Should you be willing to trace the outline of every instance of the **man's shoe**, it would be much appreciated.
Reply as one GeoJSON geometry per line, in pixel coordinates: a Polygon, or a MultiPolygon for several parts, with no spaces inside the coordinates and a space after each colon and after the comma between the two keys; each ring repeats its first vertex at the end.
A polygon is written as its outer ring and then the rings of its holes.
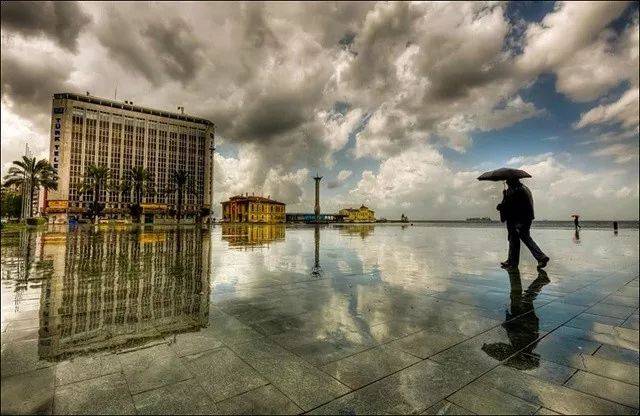
{"type": "Polygon", "coordinates": [[[545,258],[539,261],[538,264],[537,268],[539,269],[543,269],[548,263],[550,259],[549,257],[545,257],[545,258]]]}

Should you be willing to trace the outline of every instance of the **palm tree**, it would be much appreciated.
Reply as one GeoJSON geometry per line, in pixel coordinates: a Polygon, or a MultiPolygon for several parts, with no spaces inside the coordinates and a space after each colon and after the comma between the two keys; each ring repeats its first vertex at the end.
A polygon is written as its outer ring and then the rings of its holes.
{"type": "Polygon", "coordinates": [[[103,211],[105,204],[103,203],[99,203],[100,192],[106,188],[111,175],[109,168],[103,166],[99,166],[92,164],[87,167],[83,181],[80,186],[79,193],[92,192],[93,201],[88,212],[94,221],[103,211]]]}
{"type": "Polygon", "coordinates": [[[133,168],[129,171],[129,180],[123,184],[124,191],[130,193],[132,190],[134,198],[133,202],[130,206],[130,211],[133,218],[139,222],[142,211],[142,206],[141,208],[143,193],[151,191],[152,189],[152,175],[146,168],[138,166],[133,168]]]}
{"type": "Polygon", "coordinates": [[[184,191],[187,184],[189,180],[189,176],[186,170],[175,170],[172,175],[171,181],[176,188],[171,191],[177,191],[177,198],[176,205],[177,219],[179,223],[182,215],[182,210],[184,191]]]}
{"type": "Polygon", "coordinates": [[[56,172],[49,162],[45,159],[38,160],[34,157],[23,156],[21,160],[16,160],[12,162],[13,166],[10,167],[7,174],[4,178],[4,186],[17,186],[21,187],[29,203],[29,217],[33,216],[33,205],[30,201],[34,191],[41,188],[48,189],[57,189],[58,176],[56,172]]]}

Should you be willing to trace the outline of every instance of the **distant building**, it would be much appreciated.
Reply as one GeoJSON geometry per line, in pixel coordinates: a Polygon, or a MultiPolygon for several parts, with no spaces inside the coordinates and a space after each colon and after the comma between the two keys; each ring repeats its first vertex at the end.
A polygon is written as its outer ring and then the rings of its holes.
{"type": "Polygon", "coordinates": [[[347,208],[339,210],[339,214],[344,216],[344,222],[375,222],[375,211],[363,205],[361,207],[356,209],[352,208],[347,208]]]}
{"type": "MultiPolygon", "coordinates": [[[[214,125],[211,121],[180,113],[173,113],[116,101],[92,96],[69,93],[58,93],[53,95],[52,108],[50,148],[49,160],[59,177],[57,189],[46,192],[44,198],[44,210],[49,216],[51,222],[66,222],[69,216],[85,216],[93,199],[89,193],[81,192],[80,186],[88,166],[93,164],[109,168],[112,184],[117,185],[129,179],[131,168],[144,167],[149,171],[153,187],[145,192],[142,198],[144,221],[153,223],[157,219],[163,220],[176,210],[177,192],[168,192],[173,188],[172,175],[175,170],[186,170],[191,185],[184,196],[182,211],[185,218],[193,218],[204,208],[211,209],[214,141],[214,125]]],[[[101,190],[98,201],[105,204],[104,215],[108,218],[122,218],[128,216],[131,197],[111,185],[101,190]]]]}
{"type": "Polygon", "coordinates": [[[285,204],[271,199],[258,196],[238,195],[230,198],[228,201],[222,202],[222,209],[223,221],[228,222],[263,223],[280,223],[284,222],[286,213],[285,204]]]}
{"type": "Polygon", "coordinates": [[[344,220],[344,216],[339,214],[320,214],[316,217],[316,213],[286,213],[286,221],[293,223],[312,223],[317,222],[321,223],[336,222],[341,222],[344,220]]]}

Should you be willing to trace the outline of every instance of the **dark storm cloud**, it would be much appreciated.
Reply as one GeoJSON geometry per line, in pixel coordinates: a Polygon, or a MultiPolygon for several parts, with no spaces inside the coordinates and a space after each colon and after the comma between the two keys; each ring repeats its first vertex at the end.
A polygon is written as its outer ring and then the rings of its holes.
{"type": "Polygon", "coordinates": [[[97,35],[98,40],[107,50],[109,55],[124,68],[135,72],[143,76],[150,82],[157,85],[160,81],[159,75],[152,64],[148,51],[143,42],[143,40],[136,30],[138,26],[133,24],[116,11],[112,9],[105,15],[105,21],[98,30],[97,35]]]}
{"type": "Polygon", "coordinates": [[[174,18],[167,22],[154,22],[150,24],[142,34],[148,39],[151,46],[156,55],[156,59],[160,61],[168,76],[184,83],[194,78],[202,59],[201,46],[199,42],[196,38],[190,26],[183,20],[179,18],[174,18]]]}
{"type": "Polygon", "coordinates": [[[2,1],[1,6],[1,22],[3,29],[21,34],[26,37],[44,36],[53,39],[62,47],[73,52],[77,51],[77,39],[80,33],[91,21],[91,17],[85,14],[77,2],[69,2],[31,1],[27,2],[17,1],[2,1]]]}
{"type": "MultiPolygon", "coordinates": [[[[31,120],[46,117],[50,110],[52,94],[64,90],[66,86],[66,81],[70,72],[70,67],[63,64],[63,62],[26,59],[24,56],[10,53],[3,53],[1,63],[1,74],[2,100],[12,103],[13,111],[31,120]]],[[[39,127],[47,128],[48,124],[39,127]]]]}
{"type": "Polygon", "coordinates": [[[133,22],[125,18],[121,12],[112,9],[105,17],[97,33],[98,40],[107,50],[110,56],[124,68],[132,71],[142,76],[151,83],[158,86],[166,79],[180,81],[183,85],[194,79],[203,62],[202,45],[195,35],[191,26],[182,17],[174,17],[167,20],[151,17],[148,23],[141,19],[133,22]]]}

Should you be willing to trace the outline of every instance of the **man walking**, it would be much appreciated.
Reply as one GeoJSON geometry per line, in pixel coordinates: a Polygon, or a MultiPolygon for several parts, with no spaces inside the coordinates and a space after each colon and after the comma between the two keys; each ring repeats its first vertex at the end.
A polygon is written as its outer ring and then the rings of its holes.
{"type": "Polygon", "coordinates": [[[501,263],[502,267],[508,269],[517,267],[519,263],[520,245],[520,239],[526,245],[538,262],[538,268],[543,269],[547,264],[549,259],[534,241],[530,235],[530,228],[534,218],[533,199],[530,190],[524,185],[517,178],[507,180],[508,189],[503,192],[503,201],[496,207],[500,212],[501,221],[506,222],[508,231],[509,251],[507,261],[501,263]]]}

